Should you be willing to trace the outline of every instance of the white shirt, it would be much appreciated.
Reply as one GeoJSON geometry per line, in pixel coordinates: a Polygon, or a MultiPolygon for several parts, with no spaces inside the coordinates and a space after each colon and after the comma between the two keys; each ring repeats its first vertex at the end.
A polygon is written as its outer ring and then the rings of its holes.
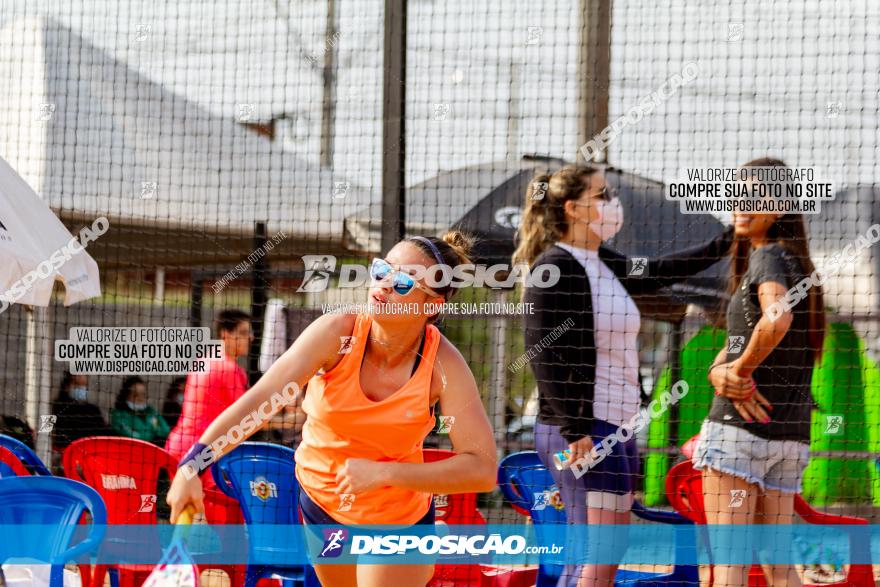
{"type": "Polygon", "coordinates": [[[594,335],[596,350],[596,365],[594,399],[594,417],[618,426],[628,422],[639,410],[640,404],[638,338],[640,327],[640,312],[629,294],[611,270],[599,258],[598,251],[592,251],[562,243],[555,244],[572,254],[584,267],[590,283],[594,313],[594,335]]]}

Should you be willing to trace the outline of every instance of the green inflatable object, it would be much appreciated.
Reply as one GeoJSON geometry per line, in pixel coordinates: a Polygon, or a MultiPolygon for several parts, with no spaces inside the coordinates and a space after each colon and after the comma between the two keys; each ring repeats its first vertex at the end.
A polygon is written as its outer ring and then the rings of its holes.
{"type": "MultiPolygon", "coordinates": [[[[866,424],[868,439],[868,450],[874,453],[880,452],[880,369],[876,363],[868,357],[867,353],[863,353],[862,358],[865,393],[865,406],[866,424]]],[[[875,507],[880,507],[880,460],[873,466],[869,465],[871,471],[873,503],[875,507]]]]}
{"type": "MultiPolygon", "coordinates": [[[[684,346],[681,352],[680,376],[688,385],[688,393],[677,403],[678,437],[672,439],[671,413],[677,410],[669,410],[659,417],[652,420],[648,428],[648,448],[665,448],[671,446],[680,446],[690,438],[699,433],[702,422],[708,413],[714,391],[707,379],[708,368],[726,342],[726,330],[704,325],[684,346]]],[[[665,503],[665,477],[675,458],[665,454],[648,452],[645,458],[645,505],[653,506],[665,503]]],[[[671,370],[669,366],[663,369],[651,397],[658,397],[660,393],[668,392],[673,384],[671,370]]]]}
{"type": "MultiPolygon", "coordinates": [[[[669,468],[669,456],[662,453],[647,452],[643,457],[644,469],[644,503],[648,506],[655,506],[665,503],[665,478],[669,468]]],[[[648,427],[647,448],[664,448],[670,445],[670,425],[668,412],[651,420],[648,427]]],[[[670,389],[670,369],[667,365],[663,370],[655,385],[652,396],[659,392],[670,389]]]]}
{"type": "MultiPolygon", "coordinates": [[[[822,360],[813,372],[812,391],[819,408],[813,411],[811,451],[839,450],[880,451],[880,367],[866,355],[863,342],[859,339],[851,325],[844,323],[830,323],[827,330],[822,360]]],[[[714,392],[707,380],[708,367],[726,342],[726,331],[705,325],[681,350],[681,377],[688,383],[689,392],[678,404],[678,433],[672,438],[671,412],[667,412],[649,423],[647,444],[650,449],[681,445],[698,432],[710,406],[714,392]]],[[[858,460],[822,457],[814,457],[808,466],[802,487],[804,497],[816,505],[824,505],[837,501],[865,502],[872,494],[874,504],[880,506],[880,469],[871,459],[858,460]]],[[[647,453],[645,457],[645,504],[653,506],[665,503],[665,476],[677,457],[659,453],[647,453]]],[[[653,396],[669,390],[673,382],[670,367],[666,365],[658,379],[653,396]]]]}
{"type": "MultiPolygon", "coordinates": [[[[863,342],[859,339],[851,325],[844,323],[829,323],[827,329],[822,359],[813,373],[812,390],[818,409],[812,412],[811,451],[845,450],[850,451],[867,451],[869,445],[866,424],[868,399],[866,391],[865,361],[869,360],[866,355],[863,342]]],[[[812,457],[804,475],[802,493],[807,500],[817,505],[827,505],[839,501],[864,502],[870,500],[870,486],[874,467],[870,459],[849,459],[822,457],[812,457]]]]}

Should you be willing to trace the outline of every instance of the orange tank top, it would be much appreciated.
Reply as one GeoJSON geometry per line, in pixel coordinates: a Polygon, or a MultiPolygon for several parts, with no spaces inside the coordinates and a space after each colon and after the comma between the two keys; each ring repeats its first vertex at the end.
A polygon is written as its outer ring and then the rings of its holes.
{"type": "Polygon", "coordinates": [[[308,416],[302,431],[302,440],[296,451],[296,475],[301,487],[310,498],[333,518],[344,524],[391,524],[410,525],[420,520],[429,511],[432,494],[394,487],[382,487],[350,497],[335,494],[336,474],[349,458],[416,463],[423,463],[422,444],[435,423],[430,407],[430,389],[434,363],[440,340],[440,333],[434,325],[427,325],[421,361],[410,380],[390,396],[380,401],[369,400],[360,387],[360,370],[372,322],[370,315],[358,314],[354,328],[351,350],[330,372],[316,374],[309,382],[302,408],[308,416]]]}

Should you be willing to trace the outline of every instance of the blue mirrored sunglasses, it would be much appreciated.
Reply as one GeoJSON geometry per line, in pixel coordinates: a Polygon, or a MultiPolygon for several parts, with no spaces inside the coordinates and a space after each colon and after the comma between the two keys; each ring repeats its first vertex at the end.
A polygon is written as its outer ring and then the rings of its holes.
{"type": "Polygon", "coordinates": [[[372,262],[370,269],[370,276],[374,281],[383,282],[387,280],[389,276],[393,276],[391,288],[397,293],[401,295],[408,295],[415,288],[419,289],[430,295],[440,295],[430,289],[420,284],[410,275],[399,270],[394,269],[385,259],[375,258],[372,262]]]}

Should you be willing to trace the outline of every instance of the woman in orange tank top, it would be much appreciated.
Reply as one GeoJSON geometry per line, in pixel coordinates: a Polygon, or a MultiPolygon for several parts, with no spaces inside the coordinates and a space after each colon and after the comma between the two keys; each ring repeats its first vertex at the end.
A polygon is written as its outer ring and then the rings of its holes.
{"type": "MultiPolygon", "coordinates": [[[[442,238],[411,237],[395,245],[384,259],[373,260],[367,312],[356,314],[328,314],[317,318],[249,391],[217,417],[181,462],[192,469],[179,468],[168,495],[173,521],[186,505],[193,504],[202,512],[202,488],[198,475],[210,466],[196,456],[208,453],[211,462],[231,450],[254,431],[228,439],[227,432],[257,410],[278,391],[294,384],[297,390],[309,383],[303,407],[308,416],[296,455],[296,475],[301,487],[301,507],[306,524],[404,524],[433,523],[432,495],[491,491],[495,486],[497,466],[494,439],[473,374],[461,354],[434,326],[438,307],[456,292],[454,284],[436,274],[469,262],[470,241],[459,232],[449,232],[442,238]],[[448,459],[425,464],[421,444],[434,425],[434,408],[438,401],[443,415],[450,417],[449,433],[456,455],[448,459]],[[443,286],[431,288],[424,283],[430,275],[429,283],[443,286]],[[429,268],[420,275],[417,268],[429,268]]],[[[336,587],[423,587],[433,575],[433,565],[315,565],[321,585],[336,587]]]]}

